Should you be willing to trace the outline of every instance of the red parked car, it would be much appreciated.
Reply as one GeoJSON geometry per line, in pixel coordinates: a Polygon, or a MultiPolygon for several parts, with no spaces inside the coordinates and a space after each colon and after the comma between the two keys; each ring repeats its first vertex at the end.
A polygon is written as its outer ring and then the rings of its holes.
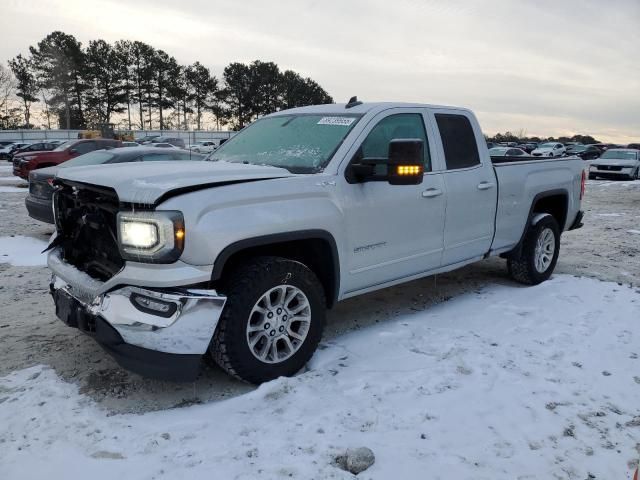
{"type": "Polygon", "coordinates": [[[119,140],[105,139],[95,138],[97,139],[84,139],[67,141],[51,151],[27,152],[18,154],[13,157],[13,174],[27,180],[29,177],[29,172],[36,169],[54,166],[78,156],[96,150],[121,147],[123,143],[119,140]]]}

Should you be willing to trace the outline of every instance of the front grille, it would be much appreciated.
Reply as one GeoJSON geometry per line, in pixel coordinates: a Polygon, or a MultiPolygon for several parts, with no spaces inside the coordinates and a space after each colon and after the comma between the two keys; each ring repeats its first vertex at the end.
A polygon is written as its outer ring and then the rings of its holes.
{"type": "Polygon", "coordinates": [[[604,165],[600,165],[599,167],[598,165],[598,170],[609,171],[621,171],[623,167],[619,166],[604,165]]]}
{"type": "Polygon", "coordinates": [[[54,195],[55,218],[58,237],[57,244],[61,246],[63,259],[88,275],[105,282],[123,268],[124,262],[118,249],[116,229],[116,218],[119,208],[119,201],[114,190],[108,188],[69,182],[58,182],[58,187],[54,195]]]}

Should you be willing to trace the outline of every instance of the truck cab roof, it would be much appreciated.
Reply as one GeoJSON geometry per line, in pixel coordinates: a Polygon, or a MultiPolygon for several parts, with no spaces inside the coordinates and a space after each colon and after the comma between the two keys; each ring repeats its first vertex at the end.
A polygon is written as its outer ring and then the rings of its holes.
{"type": "Polygon", "coordinates": [[[472,112],[468,109],[457,107],[429,104],[402,102],[364,102],[357,105],[347,108],[348,104],[344,103],[316,105],[301,107],[281,111],[268,115],[273,116],[297,114],[331,114],[335,115],[354,114],[363,115],[369,113],[377,113],[392,108],[420,108],[443,109],[449,109],[459,111],[472,112]]]}

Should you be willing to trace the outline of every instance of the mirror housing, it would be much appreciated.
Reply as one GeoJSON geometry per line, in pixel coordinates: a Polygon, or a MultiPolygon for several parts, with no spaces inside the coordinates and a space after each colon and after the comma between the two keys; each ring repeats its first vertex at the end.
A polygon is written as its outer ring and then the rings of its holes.
{"type": "Polygon", "coordinates": [[[416,185],[423,183],[424,165],[424,141],[421,139],[395,139],[390,141],[388,155],[388,182],[392,185],[416,185]]]}
{"type": "Polygon", "coordinates": [[[77,149],[73,148],[69,150],[69,152],[70,154],[74,154],[78,153],[77,149]]]}

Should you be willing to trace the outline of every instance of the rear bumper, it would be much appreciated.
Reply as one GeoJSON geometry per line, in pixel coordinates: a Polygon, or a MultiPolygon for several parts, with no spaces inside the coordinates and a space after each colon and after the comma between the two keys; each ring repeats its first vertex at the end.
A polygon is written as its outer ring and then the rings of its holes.
{"type": "Polygon", "coordinates": [[[47,223],[53,224],[54,222],[51,199],[39,199],[28,194],[25,199],[25,203],[29,216],[37,220],[47,223]]]}
{"type": "Polygon", "coordinates": [[[126,285],[121,285],[93,296],[90,292],[100,292],[103,284],[62,261],[54,262],[48,263],[53,272],[50,288],[56,307],[56,315],[66,324],[92,336],[122,367],[148,377],[177,381],[191,381],[197,376],[202,355],[207,351],[226,301],[225,297],[212,290],[202,290],[178,287],[157,289],[126,285]],[[70,280],[66,282],[59,274],[70,280]]]}

